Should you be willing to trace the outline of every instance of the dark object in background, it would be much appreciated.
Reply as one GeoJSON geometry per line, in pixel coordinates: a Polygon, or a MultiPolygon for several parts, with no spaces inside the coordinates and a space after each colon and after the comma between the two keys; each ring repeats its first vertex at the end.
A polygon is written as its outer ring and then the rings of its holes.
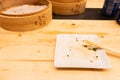
{"type": "Polygon", "coordinates": [[[117,23],[120,24],[120,6],[119,9],[117,16],[117,23]]]}
{"type": "Polygon", "coordinates": [[[104,5],[102,10],[102,14],[106,16],[113,17],[115,17],[119,8],[120,2],[120,0],[105,0],[104,5]]]}
{"type": "Polygon", "coordinates": [[[84,13],[76,15],[66,15],[68,16],[64,15],[61,15],[53,14],[53,19],[68,19],[81,20],[117,20],[113,17],[110,17],[104,16],[101,14],[101,10],[103,9],[99,8],[86,8],[86,11],[84,13]]]}
{"type": "Polygon", "coordinates": [[[120,13],[117,19],[118,24],[120,24],[120,13]]]}

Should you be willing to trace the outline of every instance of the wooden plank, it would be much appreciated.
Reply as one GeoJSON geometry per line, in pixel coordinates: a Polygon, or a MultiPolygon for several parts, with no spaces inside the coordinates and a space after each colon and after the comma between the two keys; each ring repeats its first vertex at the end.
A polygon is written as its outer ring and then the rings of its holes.
{"type": "Polygon", "coordinates": [[[0,56],[2,56],[1,59],[10,59],[35,60],[49,60],[53,61],[54,57],[53,59],[54,54],[56,39],[56,35],[59,34],[75,34],[73,33],[82,34],[94,34],[98,35],[102,42],[102,43],[111,45],[111,47],[116,47],[114,48],[120,49],[119,44],[120,38],[120,29],[118,24],[116,24],[116,22],[112,20],[110,21],[100,21],[90,20],[92,21],[86,20],[53,20],[49,25],[42,29],[37,30],[28,32],[21,32],[23,33],[17,32],[11,32],[3,30],[0,31],[0,56]]]}
{"type": "Polygon", "coordinates": [[[102,8],[105,0],[87,0],[86,8],[102,8]]]}
{"type": "MultiPolygon", "coordinates": [[[[117,24],[115,20],[52,20],[52,22],[47,26],[41,29],[33,31],[25,32],[15,32],[7,31],[1,28],[0,29],[0,80],[50,80],[48,79],[55,80],[62,80],[66,79],[71,80],[98,80],[111,80],[115,79],[116,80],[120,80],[120,73],[119,75],[120,69],[119,70],[120,65],[120,56],[108,55],[108,57],[110,60],[112,65],[112,69],[107,70],[87,69],[56,69],[53,62],[54,60],[54,54],[56,39],[56,35],[59,34],[96,34],[100,39],[103,44],[108,45],[117,49],[120,50],[120,25],[117,24]]],[[[87,3],[86,7],[89,8],[102,8],[104,1],[105,0],[88,0],[87,3]]]]}
{"type": "Polygon", "coordinates": [[[71,80],[75,79],[78,80],[82,79],[87,80],[89,79],[94,80],[102,80],[100,79],[107,80],[112,80],[113,78],[117,80],[119,80],[120,79],[119,74],[119,68],[120,66],[117,64],[120,62],[118,62],[114,64],[112,69],[108,70],[104,70],[88,69],[57,69],[53,66],[53,62],[25,62],[14,61],[10,62],[4,62],[0,63],[1,64],[3,65],[0,71],[0,80],[14,80],[18,79],[19,80],[23,79],[30,80],[46,80],[50,79],[55,80],[67,79],[71,80]],[[87,78],[86,76],[87,73],[87,78]]]}
{"type": "Polygon", "coordinates": [[[86,80],[90,79],[91,80],[99,80],[103,79],[104,80],[112,80],[113,78],[116,80],[120,80],[119,74],[120,70],[119,68],[120,66],[120,58],[119,56],[109,55],[108,56],[112,64],[112,69],[107,70],[87,69],[56,69],[53,62],[54,60],[54,55],[56,39],[56,35],[59,34],[75,34],[73,33],[82,34],[96,34],[100,39],[103,44],[111,46],[117,49],[120,49],[120,25],[119,25],[114,21],[116,20],[97,20],[99,21],[93,20],[53,20],[49,25],[41,29],[33,31],[27,32],[13,32],[7,31],[1,28],[0,31],[0,80],[20,80],[24,79],[29,80],[46,80],[50,79],[55,80],[67,79],[71,80],[75,79],[78,80],[83,79],[81,80],[86,80]],[[85,76],[87,75],[88,77],[85,76]]]}

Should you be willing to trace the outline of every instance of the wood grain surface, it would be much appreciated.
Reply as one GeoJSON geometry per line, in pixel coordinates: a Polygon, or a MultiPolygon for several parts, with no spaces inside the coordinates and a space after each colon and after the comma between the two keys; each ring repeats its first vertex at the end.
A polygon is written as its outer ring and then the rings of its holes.
{"type": "MultiPolygon", "coordinates": [[[[0,80],[120,80],[120,56],[112,55],[108,54],[108,57],[112,65],[112,68],[107,70],[93,69],[58,69],[54,67],[54,55],[56,40],[56,35],[59,34],[96,34],[100,39],[103,44],[108,45],[119,50],[120,48],[120,25],[117,24],[115,20],[52,20],[52,22],[48,25],[38,30],[26,32],[15,32],[7,31],[1,28],[0,29],[0,80]]],[[[99,4],[99,1],[104,1],[102,0],[88,0],[88,3],[91,3],[92,6],[92,1],[99,4]]]]}

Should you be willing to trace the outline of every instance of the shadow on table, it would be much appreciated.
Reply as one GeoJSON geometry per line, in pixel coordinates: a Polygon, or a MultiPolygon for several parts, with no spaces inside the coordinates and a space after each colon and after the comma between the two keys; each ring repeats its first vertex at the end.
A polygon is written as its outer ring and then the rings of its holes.
{"type": "Polygon", "coordinates": [[[107,71],[111,69],[99,69],[95,68],[97,69],[93,68],[56,68],[56,70],[58,70],[63,71],[61,70],[66,71],[107,71]]]}
{"type": "Polygon", "coordinates": [[[84,13],[77,15],[66,15],[68,16],[64,15],[59,15],[53,14],[53,19],[79,19],[79,20],[81,19],[84,20],[82,19],[87,20],[115,20],[115,18],[114,17],[110,17],[104,16],[101,14],[101,9],[99,8],[86,8],[86,11],[84,13]]]}

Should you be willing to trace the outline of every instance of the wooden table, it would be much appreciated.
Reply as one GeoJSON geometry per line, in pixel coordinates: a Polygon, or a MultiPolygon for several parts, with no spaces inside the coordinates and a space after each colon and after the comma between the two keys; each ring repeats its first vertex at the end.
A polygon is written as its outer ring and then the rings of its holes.
{"type": "MultiPolygon", "coordinates": [[[[120,80],[120,56],[112,55],[108,53],[108,57],[112,65],[111,69],[104,70],[92,69],[58,69],[54,67],[54,55],[56,39],[56,35],[59,34],[96,34],[100,39],[103,44],[108,45],[119,50],[120,50],[120,25],[117,24],[115,20],[52,20],[50,24],[47,26],[41,29],[33,31],[25,32],[15,32],[7,31],[1,28],[0,29],[0,80],[120,80]]],[[[93,7],[97,6],[97,3],[101,8],[102,6],[103,0],[88,0],[87,7],[93,7]]]]}

